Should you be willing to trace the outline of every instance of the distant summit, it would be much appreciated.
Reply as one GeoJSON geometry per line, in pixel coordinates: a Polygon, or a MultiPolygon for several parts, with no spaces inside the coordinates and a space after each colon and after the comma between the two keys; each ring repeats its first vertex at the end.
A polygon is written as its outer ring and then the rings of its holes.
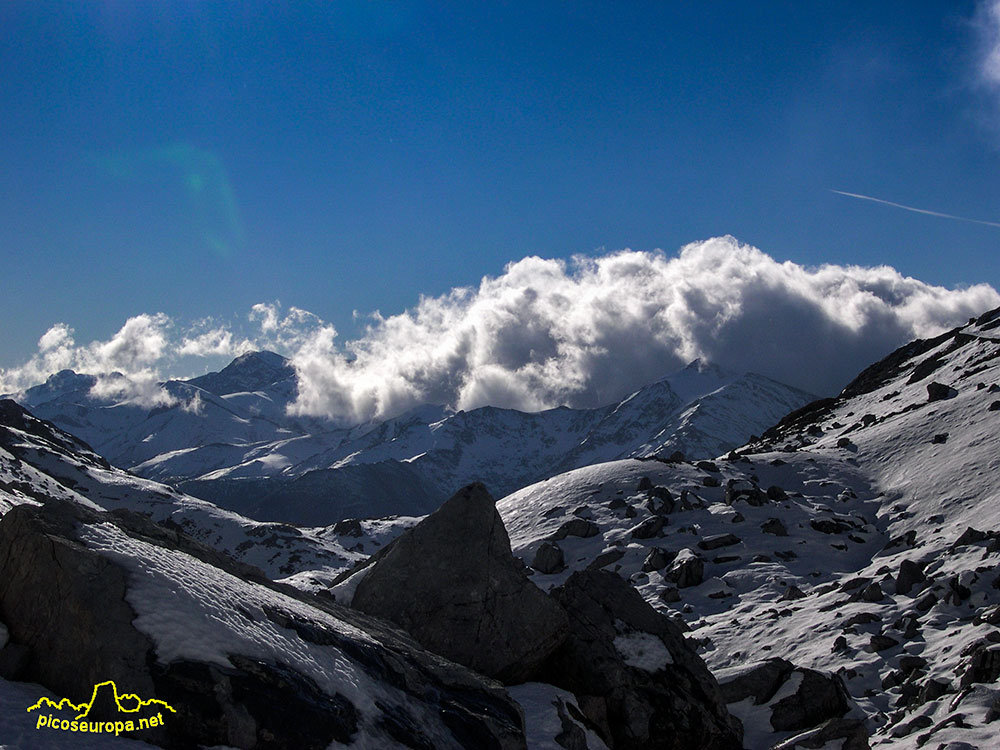
{"type": "Polygon", "coordinates": [[[193,378],[187,382],[217,395],[222,396],[234,393],[261,391],[278,382],[295,377],[295,372],[287,358],[270,351],[257,351],[246,353],[238,357],[220,371],[193,378]]]}

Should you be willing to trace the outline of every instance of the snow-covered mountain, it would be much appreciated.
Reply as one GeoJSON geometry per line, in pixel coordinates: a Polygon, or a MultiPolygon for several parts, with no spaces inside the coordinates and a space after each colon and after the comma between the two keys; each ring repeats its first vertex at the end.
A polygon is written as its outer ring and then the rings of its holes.
{"type": "MultiPolygon", "coordinates": [[[[539,591],[513,556],[493,499],[481,484],[471,485],[426,519],[357,520],[315,530],[253,521],[112,467],[89,446],[8,400],[0,400],[0,708],[0,747],[108,750],[151,746],[116,737],[119,731],[165,748],[224,747],[288,749],[337,747],[523,750],[564,746],[570,737],[577,748],[608,750],[602,737],[639,735],[635,748],[659,747],[656,731],[668,731],[681,746],[720,750],[738,746],[742,728],[727,712],[717,683],[674,623],[651,610],[621,578],[598,578],[605,606],[621,600],[626,606],[593,630],[594,605],[576,600],[572,592],[594,594],[586,578],[560,598],[539,591]],[[404,571],[414,579],[394,592],[433,610],[444,641],[428,640],[428,631],[400,630],[393,603],[348,607],[330,577],[378,549],[397,553],[365,569],[398,581],[404,571]],[[156,730],[112,725],[138,696],[159,701],[166,727],[156,730]],[[601,728],[580,707],[593,678],[615,682],[601,728]],[[562,666],[582,648],[599,660],[577,674],[562,666]],[[75,728],[90,691],[90,734],[80,737],[75,728]],[[490,627],[468,628],[470,610],[490,627]],[[547,639],[538,641],[539,617],[547,618],[547,639]],[[655,718],[633,729],[631,714],[655,718]],[[97,680],[111,691],[99,706],[97,680]],[[469,610],[469,595],[481,605],[469,610]]],[[[376,587],[382,600],[391,587],[376,587]]]]}
{"type": "Polygon", "coordinates": [[[1000,717],[1000,400],[1000,308],[936,338],[908,344],[862,373],[837,398],[820,400],[787,416],[756,441],[714,462],[617,461],[580,468],[517,491],[497,503],[516,554],[536,569],[534,581],[545,589],[562,584],[575,570],[608,569],[627,579],[658,609],[681,614],[707,663],[723,684],[746,687],[730,692],[730,710],[744,721],[746,747],[770,747],[794,735],[777,707],[792,688],[777,677],[795,668],[838,674],[849,695],[853,720],[864,719],[878,748],[995,748],[995,720],[1000,717]]]}
{"type": "MultiPolygon", "coordinates": [[[[157,692],[184,688],[198,705],[244,717],[239,691],[228,692],[226,679],[253,685],[248,709],[256,722],[274,721],[261,707],[285,700],[268,687],[279,680],[296,706],[317,700],[358,720],[333,727],[356,744],[411,745],[415,736],[464,747],[482,746],[440,717],[442,684],[454,686],[457,674],[417,649],[409,636],[434,652],[471,645],[466,582],[487,580],[503,566],[511,591],[477,590],[475,607],[537,597],[510,553],[532,568],[531,579],[571,622],[566,632],[556,616],[549,625],[553,650],[534,655],[533,681],[499,692],[481,678],[459,675],[464,706],[495,705],[490,732],[535,746],[601,749],[635,723],[649,748],[659,740],[649,710],[684,717],[677,703],[696,699],[688,687],[667,699],[667,686],[691,685],[701,657],[719,683],[701,677],[697,714],[717,722],[693,747],[737,747],[720,706],[740,720],[745,749],[993,748],[1000,701],[1000,316],[999,308],[937,338],[908,344],[861,373],[839,396],[797,408],[750,442],[709,462],[661,455],[584,465],[522,488],[493,504],[480,486],[469,487],[427,519],[389,519],[306,529],[257,522],[112,467],[87,445],[8,401],[0,403],[0,515],[0,602],[18,602],[20,609],[0,611],[16,638],[45,640],[23,611],[41,591],[91,591],[83,578],[97,555],[113,581],[125,580],[127,610],[120,595],[74,598],[68,633],[90,659],[82,616],[97,600],[129,649],[136,629],[155,644],[157,692]],[[444,618],[440,624],[405,620],[409,605],[444,618]],[[596,682],[612,674],[617,682],[598,700],[596,682]],[[522,731],[510,710],[513,697],[528,720],[522,731]],[[269,582],[229,555],[293,586],[269,582]],[[52,505],[52,512],[13,510],[18,505],[52,505]],[[129,508],[149,513],[159,526],[124,512],[129,508]],[[378,618],[383,616],[411,634],[405,639],[378,618]],[[39,547],[59,551],[24,558],[39,547]],[[464,585],[434,586],[437,577],[464,585]],[[331,680],[314,669],[335,669],[331,680]]],[[[669,381],[604,412],[605,446],[627,445],[629,424],[618,420],[632,401],[682,400],[669,381]]],[[[370,428],[375,447],[423,430],[433,411],[370,428]]],[[[0,706],[38,697],[42,688],[0,681],[0,706]]],[[[538,629],[533,615],[499,616],[491,609],[489,627],[538,629]]],[[[497,647],[491,658],[538,645],[514,640],[497,647]]],[[[23,721],[1,735],[32,741],[32,727],[23,721]]],[[[228,735],[232,746],[250,746],[244,736],[228,735]]],[[[727,386],[700,395],[703,405],[727,386]]],[[[473,660],[485,652],[472,641],[473,660]]],[[[0,624],[0,650],[9,630],[0,624]]]]}
{"type": "Polygon", "coordinates": [[[498,496],[570,468],[631,456],[666,455],[679,451],[689,456],[710,457],[735,447],[788,412],[812,400],[810,395],[758,375],[730,373],[700,360],[610,406],[594,409],[560,408],[534,413],[490,407],[454,412],[438,406],[423,406],[384,422],[337,429],[322,421],[288,417],[287,407],[295,397],[295,372],[279,354],[259,352],[242,355],[219,373],[162,384],[174,403],[150,409],[134,401],[95,398],[93,377],[64,371],[25,393],[21,401],[34,413],[83,438],[111,462],[144,477],[174,484],[193,494],[257,518],[320,525],[347,517],[428,513],[457,488],[481,480],[498,496]]]}
{"type": "Polygon", "coordinates": [[[337,574],[372,552],[416,521],[409,517],[357,520],[316,528],[301,528],[279,523],[256,521],[181,492],[169,486],[115,468],[83,442],[46,421],[38,419],[11,400],[0,400],[0,515],[20,504],[40,505],[51,500],[73,502],[95,510],[128,510],[145,514],[158,523],[184,532],[199,542],[263,571],[269,578],[310,590],[327,586],[337,574]]]}

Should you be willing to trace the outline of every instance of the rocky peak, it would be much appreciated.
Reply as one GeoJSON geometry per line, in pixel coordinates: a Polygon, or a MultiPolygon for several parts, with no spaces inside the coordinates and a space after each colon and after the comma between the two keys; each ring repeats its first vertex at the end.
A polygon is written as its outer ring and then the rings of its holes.
{"type": "Polygon", "coordinates": [[[233,393],[264,390],[270,385],[294,376],[294,370],[285,357],[270,351],[256,351],[242,354],[220,371],[211,373],[191,379],[189,383],[221,396],[233,393]]]}

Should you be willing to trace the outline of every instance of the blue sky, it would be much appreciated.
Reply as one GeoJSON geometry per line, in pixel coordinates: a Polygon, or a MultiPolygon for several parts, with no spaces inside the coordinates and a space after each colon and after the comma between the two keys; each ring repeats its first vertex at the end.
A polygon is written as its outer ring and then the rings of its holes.
{"type": "Polygon", "coordinates": [[[0,4],[0,249],[7,277],[0,300],[0,367],[24,361],[54,322],[67,322],[79,342],[107,338],[133,315],[162,312],[176,320],[244,319],[253,304],[277,301],[315,313],[349,339],[360,330],[351,312],[396,314],[431,296],[502,273],[506,264],[529,255],[553,258],[661,248],[670,256],[685,244],[728,233],[781,261],[890,266],[934,285],[1000,284],[1000,228],[922,214],[830,192],[834,189],[983,221],[1000,222],[1000,136],[997,90],[983,75],[994,25],[987,6],[970,2],[798,3],[480,3],[344,2],[339,3],[33,2],[0,4]]]}

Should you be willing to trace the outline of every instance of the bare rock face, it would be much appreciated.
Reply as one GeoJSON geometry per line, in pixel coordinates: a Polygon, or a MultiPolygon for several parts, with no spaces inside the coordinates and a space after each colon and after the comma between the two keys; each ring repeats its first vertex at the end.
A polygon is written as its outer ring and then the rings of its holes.
{"type": "Polygon", "coordinates": [[[576,571],[563,586],[553,590],[552,595],[566,610],[570,619],[570,636],[545,664],[541,679],[573,692],[589,720],[602,731],[609,746],[619,750],[663,748],[669,750],[722,750],[742,747],[742,727],[727,712],[717,683],[702,660],[685,641],[677,625],[646,603],[636,590],[619,576],[607,571],[576,571]]]}
{"type": "Polygon", "coordinates": [[[221,745],[249,749],[321,749],[329,746],[491,748],[523,750],[525,743],[520,709],[497,684],[419,648],[407,636],[376,619],[267,581],[262,574],[134,512],[99,513],[68,502],[50,501],[42,506],[19,505],[0,518],[0,619],[6,624],[11,642],[27,652],[15,678],[41,683],[58,695],[78,701],[89,697],[96,684],[112,679],[127,692],[168,702],[176,710],[161,729],[145,730],[137,738],[169,748],[221,745]],[[164,602],[149,591],[169,591],[174,626],[156,627],[164,602]],[[203,634],[191,648],[185,649],[188,632],[203,634]],[[252,632],[269,634],[263,641],[245,637],[252,632]],[[313,669],[310,665],[337,664],[337,669],[313,669]]]}
{"type": "Polygon", "coordinates": [[[355,590],[351,607],[395,623],[430,651],[511,685],[530,679],[539,665],[567,636],[567,617],[558,605],[528,579],[521,564],[512,556],[509,538],[491,496],[481,483],[463,488],[436,511],[380,552],[355,590]]]}

